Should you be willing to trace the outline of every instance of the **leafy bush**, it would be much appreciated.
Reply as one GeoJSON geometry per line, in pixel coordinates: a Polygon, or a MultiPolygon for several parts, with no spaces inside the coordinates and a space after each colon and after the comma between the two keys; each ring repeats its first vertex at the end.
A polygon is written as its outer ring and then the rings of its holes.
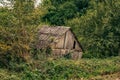
{"type": "Polygon", "coordinates": [[[30,47],[31,43],[33,40],[33,34],[31,34],[31,32],[30,28],[31,30],[30,26],[28,30],[27,26],[26,28],[22,28],[12,27],[11,28],[7,27],[0,27],[0,62],[2,62],[2,64],[7,66],[8,68],[9,66],[8,67],[9,63],[11,62],[15,62],[19,64],[21,62],[25,61],[29,61],[30,57],[30,52],[31,48],[30,47]]]}
{"type": "Polygon", "coordinates": [[[75,79],[86,78],[90,78],[94,76],[106,74],[110,74],[118,71],[118,72],[120,71],[119,66],[120,68],[119,62],[120,64],[120,60],[119,57],[115,57],[117,58],[111,58],[100,60],[102,59],[89,59],[91,60],[85,59],[79,61],[69,60],[60,59],[62,60],[59,59],[54,61],[49,61],[46,63],[48,67],[45,71],[46,71],[46,75],[49,75],[49,78],[52,79],[75,79]]]}
{"type": "Polygon", "coordinates": [[[64,80],[69,79],[67,80],[72,79],[90,79],[94,77],[99,76],[107,75],[115,73],[120,72],[120,59],[119,55],[118,57],[113,57],[105,59],[88,59],[88,58],[80,60],[71,60],[60,58],[62,59],[52,60],[38,61],[34,61],[37,63],[35,64],[20,64],[23,65],[23,69],[25,69],[21,72],[13,72],[13,69],[11,72],[7,72],[7,74],[5,70],[3,74],[3,69],[2,72],[0,68],[0,77],[2,77],[3,79],[4,80],[4,78],[5,78],[10,79],[11,78],[18,80],[20,79],[25,80],[34,80],[32,79],[38,80],[42,79],[47,80],[64,80]],[[5,73],[6,76],[2,75],[5,73]],[[9,75],[14,75],[14,77],[12,76],[9,75]]]}
{"type": "Polygon", "coordinates": [[[46,21],[52,25],[65,25],[65,21],[68,20],[69,20],[77,16],[82,14],[83,15],[85,13],[86,9],[88,6],[89,1],[87,0],[81,1],[83,0],[73,0],[75,1],[71,0],[64,0],[66,1],[60,0],[61,1],[55,0],[51,0],[47,1],[49,0],[45,0],[43,1],[41,6],[43,6],[41,7],[45,9],[42,9],[46,11],[42,16],[42,21],[44,22],[46,21]]]}
{"type": "Polygon", "coordinates": [[[111,56],[115,56],[119,55],[119,51],[120,45],[119,40],[120,40],[119,36],[120,32],[119,18],[118,19],[120,12],[116,10],[120,10],[119,5],[120,7],[120,5],[119,1],[118,1],[112,0],[114,1],[108,1],[102,2],[104,1],[98,2],[100,1],[96,2],[90,1],[90,3],[91,7],[87,10],[85,15],[83,15],[80,17],[75,18],[71,20],[66,21],[66,25],[69,26],[71,26],[72,29],[78,38],[81,43],[82,46],[85,51],[85,55],[88,57],[92,57],[105,58],[111,56]],[[117,13],[114,13],[115,12],[117,13]]]}
{"type": "Polygon", "coordinates": [[[17,22],[16,19],[9,9],[5,8],[0,8],[0,26],[8,27],[15,26],[17,22]]]}

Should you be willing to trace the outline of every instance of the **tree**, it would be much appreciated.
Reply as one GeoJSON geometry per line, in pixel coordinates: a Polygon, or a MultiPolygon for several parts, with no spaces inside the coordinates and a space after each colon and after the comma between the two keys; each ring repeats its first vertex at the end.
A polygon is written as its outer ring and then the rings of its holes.
{"type": "Polygon", "coordinates": [[[34,0],[27,0],[29,1],[25,0],[24,1],[18,0],[8,0],[10,1],[12,6],[10,7],[12,8],[4,7],[0,8],[0,19],[1,17],[0,21],[0,25],[3,26],[7,27],[20,26],[35,25],[39,25],[41,21],[40,19],[42,11],[41,13],[41,10],[38,10],[38,8],[34,7],[35,3],[34,5],[34,0]]]}
{"type": "Polygon", "coordinates": [[[13,11],[16,18],[17,18],[17,22],[20,27],[24,27],[22,26],[26,25],[28,17],[29,18],[30,18],[32,11],[33,13],[34,7],[34,1],[32,0],[15,0],[14,3],[15,1],[13,11]]]}
{"type": "MultiPolygon", "coordinates": [[[[31,19],[31,15],[33,11],[34,7],[33,1],[31,0],[14,0],[13,3],[14,5],[12,9],[7,9],[3,12],[5,12],[8,17],[4,17],[3,16],[3,20],[10,19],[10,21],[11,21],[13,25],[7,25],[7,28],[5,23],[2,27],[1,25],[0,27],[0,61],[2,64],[7,66],[8,68],[11,63],[12,61],[12,63],[16,63],[17,61],[18,65],[21,61],[30,61],[27,59],[30,59],[30,43],[32,42],[33,38],[31,38],[33,34],[29,33],[32,32],[33,32],[33,27],[31,31],[30,29],[31,29],[30,25],[28,29],[27,25],[26,27],[27,21],[30,17],[31,19]],[[7,18],[10,16],[14,17],[12,18],[7,18]],[[15,21],[14,23],[12,19],[15,19],[15,21]]],[[[6,23],[10,23],[8,22],[7,22],[6,23]]]]}
{"type": "Polygon", "coordinates": [[[83,0],[73,0],[75,1],[71,0],[44,0],[42,4],[43,5],[43,9],[44,8],[47,10],[45,14],[43,15],[42,20],[45,21],[46,21],[52,25],[65,25],[66,20],[69,20],[73,18],[78,16],[79,15],[84,14],[87,7],[88,7],[88,2],[90,1],[86,0],[82,1],[83,0]]]}
{"type": "Polygon", "coordinates": [[[120,31],[119,16],[120,12],[119,14],[120,5],[119,1],[109,1],[105,0],[107,1],[101,1],[95,2],[91,1],[90,3],[91,7],[87,10],[86,14],[80,17],[76,18],[75,18],[72,20],[68,21],[68,23],[66,23],[66,25],[71,26],[74,31],[79,39],[79,40],[82,44],[87,54],[84,56],[91,57],[100,57],[102,58],[110,56],[116,56],[118,55],[118,51],[120,47],[120,37],[119,39],[120,31]],[[114,13],[115,12],[117,13],[114,13]]]}

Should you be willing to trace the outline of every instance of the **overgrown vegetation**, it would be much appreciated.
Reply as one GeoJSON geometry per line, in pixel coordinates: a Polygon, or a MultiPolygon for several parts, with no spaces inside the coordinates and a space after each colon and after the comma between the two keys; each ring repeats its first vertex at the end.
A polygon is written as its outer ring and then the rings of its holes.
{"type": "Polygon", "coordinates": [[[88,57],[90,58],[94,57],[103,58],[111,56],[115,56],[119,55],[120,43],[120,23],[119,25],[120,19],[120,1],[118,0],[103,0],[105,1],[99,0],[96,1],[92,0],[64,0],[66,1],[61,0],[57,1],[59,0],[44,0],[43,3],[44,4],[43,7],[45,8],[46,12],[42,17],[43,21],[46,21],[52,25],[61,25],[70,26],[78,38],[83,47],[83,48],[85,52],[86,53],[84,57],[88,57]]]}
{"type": "Polygon", "coordinates": [[[34,35],[31,33],[35,32],[34,33],[36,32],[32,29],[35,27],[31,26],[33,27],[28,26],[30,27],[18,28],[20,27],[10,27],[12,28],[5,27],[0,27],[0,61],[1,65],[3,65],[7,67],[10,67],[10,64],[8,63],[13,62],[18,63],[18,64],[24,61],[29,61],[31,53],[31,48],[30,44],[31,46],[33,41],[34,43],[34,35]]]}
{"type": "MultiPolygon", "coordinates": [[[[61,58],[63,59],[51,60],[53,59],[48,59],[43,63],[40,61],[35,62],[38,63],[31,66],[33,67],[29,67],[32,65],[27,64],[23,66],[24,69],[22,73],[20,73],[12,71],[10,72],[6,70],[3,70],[6,72],[2,72],[4,71],[0,69],[0,77],[1,77],[5,80],[6,78],[10,80],[48,80],[46,79],[51,80],[64,80],[68,79],[66,80],[75,79],[84,79],[84,80],[93,78],[94,80],[94,77],[99,76],[108,75],[116,73],[120,71],[120,57],[111,57],[113,58],[101,59],[83,59],[78,61],[72,60],[68,60],[61,58]],[[36,68],[33,68],[34,67],[36,68]],[[5,75],[7,76],[4,76],[5,75]],[[10,76],[11,75],[13,76],[10,76]]],[[[118,78],[120,77],[119,75],[118,78]]],[[[23,65],[22,63],[21,65],[23,65]]],[[[112,80],[112,77],[111,78],[112,80]]]]}
{"type": "Polygon", "coordinates": [[[35,9],[33,5],[33,1],[31,0],[28,2],[26,1],[22,2],[18,0],[16,0],[16,3],[12,3],[15,5],[13,9],[2,8],[0,9],[1,13],[0,14],[1,18],[0,21],[0,25],[3,27],[9,27],[10,30],[12,26],[13,27],[16,27],[16,30],[19,27],[23,27],[33,25],[37,26],[41,23],[47,23],[51,25],[61,25],[70,26],[79,40],[85,52],[85,53],[84,57],[93,58],[91,57],[105,58],[111,56],[115,56],[119,55],[120,43],[120,36],[119,38],[120,32],[120,23],[119,25],[120,17],[120,2],[117,0],[108,1],[108,0],[103,1],[99,0],[95,1],[91,0],[83,0],[85,1],[79,0],[65,0],[67,1],[59,0],[43,0],[41,6],[35,9]]]}
{"type": "Polygon", "coordinates": [[[120,36],[120,1],[118,0],[62,0],[43,0],[41,4],[38,8],[34,8],[34,1],[32,0],[9,0],[13,2],[12,4],[14,5],[12,9],[6,8],[0,8],[0,79],[7,80],[53,80],[86,79],[91,79],[97,76],[107,75],[111,74],[118,73],[120,72],[120,36]],[[77,61],[73,60],[70,59],[71,56],[69,54],[64,56],[65,58],[56,59],[54,60],[52,55],[51,54],[51,50],[49,47],[46,49],[40,50],[35,47],[36,44],[38,39],[37,33],[36,33],[38,29],[38,25],[45,24],[43,23],[50,25],[57,25],[70,26],[80,42],[84,50],[83,57],[83,59],[77,61]],[[89,58],[94,58],[92,59],[89,58]]]}

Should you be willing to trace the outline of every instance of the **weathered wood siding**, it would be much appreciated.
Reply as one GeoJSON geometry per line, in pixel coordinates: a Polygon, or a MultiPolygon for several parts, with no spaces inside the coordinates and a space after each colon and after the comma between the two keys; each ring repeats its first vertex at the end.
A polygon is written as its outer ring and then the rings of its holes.
{"type": "Polygon", "coordinates": [[[80,59],[82,56],[82,52],[80,52],[74,51],[71,56],[73,60],[74,59],[77,60],[75,59],[80,59]]]}
{"type": "Polygon", "coordinates": [[[39,40],[36,46],[37,49],[43,49],[41,48],[51,47],[53,55],[57,57],[61,57],[62,56],[70,53],[72,58],[73,59],[77,59],[81,58],[82,54],[82,49],[79,43],[74,34],[71,30],[70,27],[56,26],[58,27],[49,27],[45,26],[41,28],[40,27],[39,33],[40,37],[39,35],[39,40]]]}
{"type": "Polygon", "coordinates": [[[66,49],[73,49],[74,38],[71,32],[72,31],[67,31],[66,33],[65,46],[66,49]]]}
{"type": "Polygon", "coordinates": [[[53,49],[53,55],[55,58],[64,56],[65,54],[69,54],[70,53],[71,54],[71,58],[75,60],[80,59],[82,56],[82,52],[77,51],[73,50],[65,49],[53,49]]]}
{"type": "Polygon", "coordinates": [[[69,50],[67,49],[52,49],[53,55],[53,56],[57,58],[57,57],[61,57],[69,52],[69,50]]]}
{"type": "Polygon", "coordinates": [[[77,50],[82,52],[82,50],[81,47],[79,46],[79,44],[75,38],[75,37],[70,30],[69,31],[67,31],[67,33],[66,32],[65,49],[69,49],[72,50],[73,49],[77,50]],[[74,45],[74,42],[75,42],[75,45],[74,45]],[[75,46],[75,47],[74,47],[75,46]]]}
{"type": "Polygon", "coordinates": [[[58,38],[56,42],[58,43],[55,44],[55,48],[58,49],[63,49],[64,45],[64,36],[66,35],[61,36],[59,39],[58,38]]]}
{"type": "Polygon", "coordinates": [[[82,54],[82,50],[81,47],[80,47],[78,42],[72,32],[70,30],[66,32],[66,33],[54,42],[57,42],[52,45],[55,47],[52,47],[53,53],[55,56],[59,56],[59,57],[69,53],[72,53],[72,55],[71,55],[73,59],[77,59],[81,58],[82,54]]]}
{"type": "Polygon", "coordinates": [[[75,40],[76,41],[75,50],[82,52],[82,50],[78,42],[75,40]]]}

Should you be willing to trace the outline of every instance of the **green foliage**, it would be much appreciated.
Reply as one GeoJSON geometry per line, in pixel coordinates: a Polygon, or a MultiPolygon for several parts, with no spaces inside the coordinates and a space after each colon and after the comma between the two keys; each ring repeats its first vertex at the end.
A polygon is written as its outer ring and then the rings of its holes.
{"type": "Polygon", "coordinates": [[[0,8],[0,17],[1,15],[0,23],[1,27],[0,25],[0,62],[2,67],[13,68],[11,64],[11,62],[14,66],[14,68],[17,67],[18,64],[25,61],[29,62],[32,60],[29,60],[31,56],[31,46],[34,39],[36,27],[32,26],[33,27],[29,26],[29,27],[27,26],[32,24],[34,25],[38,25],[39,22],[37,16],[38,18],[38,12],[37,14],[35,9],[34,11],[34,5],[33,0],[25,1],[27,0],[22,1],[18,0],[13,0],[13,3],[14,5],[12,9],[0,8]]]}
{"type": "Polygon", "coordinates": [[[13,4],[14,4],[13,8],[11,9],[4,8],[0,8],[0,25],[6,27],[11,27],[15,26],[20,27],[18,26],[22,27],[21,26],[23,27],[29,25],[39,25],[41,20],[40,19],[41,15],[41,11],[37,9],[34,8],[34,1],[32,0],[27,1],[25,0],[21,2],[20,0],[13,0],[12,3],[13,4]]]}
{"type": "Polygon", "coordinates": [[[52,79],[77,79],[84,78],[88,78],[99,75],[105,74],[109,74],[114,72],[119,71],[119,65],[120,67],[119,62],[119,57],[115,58],[111,59],[113,60],[107,59],[102,60],[100,59],[93,59],[87,60],[89,59],[84,59],[79,61],[69,60],[62,60],[64,59],[60,60],[59,59],[55,61],[52,61],[51,63],[51,61],[46,64],[51,68],[46,69],[46,74],[48,74],[51,80],[52,79]],[[114,64],[115,62],[116,66],[114,64]],[[117,62],[118,64],[116,64],[117,62]]]}
{"type": "Polygon", "coordinates": [[[17,24],[21,27],[25,27],[23,26],[26,24],[27,18],[29,21],[28,16],[31,16],[32,11],[33,13],[34,5],[33,0],[28,0],[30,1],[25,0],[21,1],[22,0],[14,0],[14,4],[13,2],[14,6],[13,12],[15,16],[17,19],[16,23],[17,22],[19,23],[17,24]]]}
{"type": "Polygon", "coordinates": [[[5,8],[0,8],[0,26],[10,27],[15,25],[16,21],[15,23],[16,19],[9,9],[5,8]]]}
{"type": "MultiPolygon", "coordinates": [[[[115,0],[111,1],[104,0],[106,1],[96,0],[98,1],[88,0],[63,0],[44,0],[39,8],[34,9],[33,1],[32,0],[28,1],[24,0],[24,1],[15,0],[15,1],[13,9],[9,9],[3,8],[0,9],[0,17],[1,17],[0,21],[0,25],[6,27],[12,27],[14,26],[19,27],[23,27],[29,25],[39,25],[39,24],[42,20],[45,24],[46,22],[52,25],[63,25],[70,26],[74,32],[76,36],[77,36],[85,51],[85,55],[83,56],[92,57],[99,57],[101,58],[111,56],[117,56],[120,46],[120,37],[119,39],[120,31],[120,23],[119,25],[120,17],[119,19],[120,13],[120,5],[119,1],[115,0]]],[[[6,45],[3,43],[1,43],[3,49],[6,45]]],[[[9,45],[8,47],[7,45],[7,50],[10,49],[9,45]]],[[[3,51],[5,49],[1,50],[3,51]]]]}
{"type": "Polygon", "coordinates": [[[49,80],[64,80],[69,79],[67,80],[72,79],[83,79],[88,80],[92,78],[97,76],[101,76],[106,75],[113,74],[120,71],[120,57],[110,57],[112,58],[102,59],[83,59],[78,61],[77,59],[77,61],[73,60],[62,59],[52,60],[48,60],[41,62],[42,61],[37,61],[37,65],[35,64],[25,64],[24,69],[22,72],[23,73],[17,72],[11,73],[14,71],[8,72],[6,74],[6,71],[2,72],[4,71],[0,69],[0,76],[3,77],[3,79],[4,80],[4,78],[10,79],[8,78],[13,78],[13,80],[15,79],[16,80],[18,79],[23,80],[42,80],[40,79],[49,80]],[[14,75],[14,77],[12,76],[8,76],[10,75],[14,75]],[[6,76],[3,75],[5,74],[6,76]],[[32,67],[33,66],[35,67],[32,67]]]}
{"type": "Polygon", "coordinates": [[[21,80],[19,75],[21,75],[19,73],[11,72],[7,70],[4,70],[4,69],[0,69],[0,77],[2,80],[21,80]],[[19,75],[18,75],[19,74],[19,75]]]}
{"type": "Polygon", "coordinates": [[[96,1],[92,0],[63,0],[44,0],[41,6],[42,10],[40,11],[44,11],[44,14],[42,16],[42,20],[45,22],[47,22],[52,25],[61,25],[70,26],[79,40],[82,45],[84,50],[85,50],[85,56],[90,58],[95,57],[103,58],[111,56],[115,56],[119,55],[120,42],[120,36],[119,38],[120,32],[120,23],[119,25],[120,19],[120,2],[117,0],[108,1],[108,0],[103,1],[99,0],[96,1]]]}
{"type": "Polygon", "coordinates": [[[73,58],[72,57],[71,54],[73,53],[66,53],[68,54],[64,55],[64,58],[69,59],[73,58]]]}
{"type": "Polygon", "coordinates": [[[44,0],[43,3],[43,7],[48,11],[43,15],[42,19],[43,21],[47,21],[48,22],[52,25],[64,25],[65,23],[66,18],[68,20],[73,18],[77,16],[77,15],[81,15],[82,14],[78,12],[80,12],[84,13],[87,6],[88,6],[88,2],[90,1],[86,0],[82,1],[83,0],[78,1],[80,0],[73,0],[75,1],[71,0],[65,0],[67,1],[59,0],[60,1],[56,0],[52,1],[54,0],[47,1],[49,0],[44,0]]]}
{"type": "Polygon", "coordinates": [[[24,61],[30,61],[29,58],[30,60],[30,55],[31,47],[30,47],[32,42],[34,39],[34,34],[31,33],[35,31],[32,31],[34,27],[33,28],[33,25],[31,29],[29,25],[29,29],[28,27],[22,28],[14,27],[8,28],[10,27],[0,27],[0,60],[1,64],[5,65],[6,67],[10,67],[9,64],[11,62],[13,62],[14,64],[14,62],[19,64],[20,63],[24,61]]]}
{"type": "Polygon", "coordinates": [[[52,54],[52,50],[51,47],[47,46],[49,47],[47,47],[45,53],[46,51],[46,55],[48,55],[52,54]]]}
{"type": "Polygon", "coordinates": [[[90,9],[87,10],[86,14],[80,17],[72,19],[73,20],[68,20],[66,23],[67,26],[71,26],[71,27],[77,36],[83,47],[85,51],[85,56],[88,57],[99,57],[101,58],[111,56],[115,56],[119,55],[119,51],[118,53],[120,47],[119,42],[120,40],[119,35],[120,30],[119,19],[119,8],[120,4],[119,1],[115,1],[115,0],[113,1],[109,1],[95,2],[91,1],[90,5],[91,5],[90,9]],[[115,12],[117,13],[114,13],[115,12]],[[116,16],[118,17],[115,17],[116,16]]]}
{"type": "MultiPolygon", "coordinates": [[[[44,0],[43,3],[40,8],[34,9],[33,4],[33,0],[28,0],[30,1],[25,0],[21,1],[22,0],[15,0],[12,2],[16,1],[14,6],[13,9],[0,8],[0,65],[1,69],[0,67],[0,78],[4,80],[32,80],[34,79],[39,80],[43,79],[44,80],[52,80],[81,79],[83,78],[88,79],[95,76],[102,75],[111,74],[120,71],[120,57],[115,57],[104,59],[94,59],[95,58],[93,57],[100,58],[105,58],[111,56],[115,56],[119,55],[118,52],[120,48],[120,36],[119,38],[120,32],[120,3],[118,0],[114,0],[110,1],[106,0],[102,1],[103,0],[95,0],[97,1],[91,0],[44,0]],[[45,49],[41,50],[36,49],[35,47],[35,43],[39,40],[35,37],[38,37],[36,27],[42,21],[44,21],[44,23],[48,23],[52,25],[63,25],[70,26],[78,38],[78,39],[82,45],[85,51],[83,55],[83,57],[91,58],[94,58],[93,59],[87,60],[89,59],[83,59],[79,61],[71,60],[63,59],[65,58],[53,60],[49,57],[47,56],[51,56],[51,50],[49,47],[45,49]],[[5,73],[2,69],[7,67],[7,69],[11,70],[11,72],[5,70],[5,73]],[[34,26],[29,26],[31,25],[36,25],[34,26]],[[12,71],[16,71],[14,72],[12,74],[12,71]],[[27,63],[24,62],[26,61],[27,63]]],[[[64,57],[69,58],[71,57],[71,56],[69,54],[64,57]]]]}

